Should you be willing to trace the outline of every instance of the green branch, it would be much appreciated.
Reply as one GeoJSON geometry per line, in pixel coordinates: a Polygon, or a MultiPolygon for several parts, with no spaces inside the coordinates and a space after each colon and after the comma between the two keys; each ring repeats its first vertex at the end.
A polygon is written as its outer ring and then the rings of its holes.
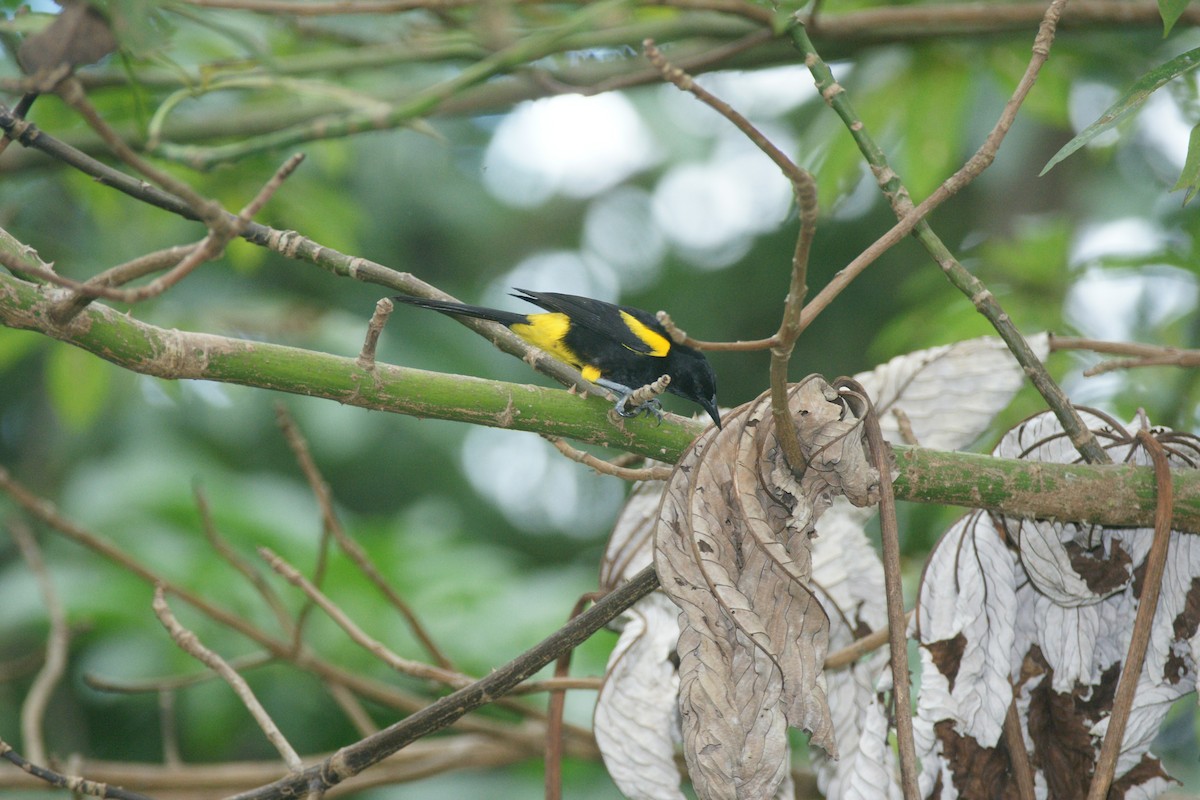
{"type": "MultiPolygon", "coordinates": [[[[611,422],[609,401],[583,397],[563,390],[443,374],[380,364],[368,370],[352,358],[279,345],[155,327],[95,302],[64,328],[56,325],[48,314],[61,293],[0,273],[0,325],[35,331],[81,348],[126,369],[160,378],[211,380],[333,400],[362,408],[548,434],[611,447],[673,463],[704,426],[673,416],[660,426],[646,419],[611,422]]],[[[1050,464],[896,446],[894,451],[897,474],[895,488],[898,499],[974,507],[1012,514],[1120,525],[1152,526],[1154,509],[1154,477],[1149,468],[1050,464]]],[[[1200,531],[1200,470],[1175,471],[1175,528],[1200,531]]]]}

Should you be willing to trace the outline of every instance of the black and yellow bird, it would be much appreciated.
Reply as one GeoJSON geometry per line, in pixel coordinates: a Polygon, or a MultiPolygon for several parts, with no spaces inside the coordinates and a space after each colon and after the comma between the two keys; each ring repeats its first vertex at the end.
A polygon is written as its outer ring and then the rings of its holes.
{"type": "Polygon", "coordinates": [[[518,289],[511,295],[546,309],[545,313],[524,314],[470,305],[399,295],[393,300],[449,314],[491,320],[507,326],[519,337],[579,370],[583,377],[618,394],[617,410],[624,416],[633,416],[645,410],[657,412],[657,405],[627,412],[624,405],[633,391],[666,375],[670,376],[668,392],[699,404],[720,428],[721,423],[717,403],[715,373],[703,354],[694,348],[673,341],[665,328],[654,316],[643,310],[574,295],[518,289]]]}

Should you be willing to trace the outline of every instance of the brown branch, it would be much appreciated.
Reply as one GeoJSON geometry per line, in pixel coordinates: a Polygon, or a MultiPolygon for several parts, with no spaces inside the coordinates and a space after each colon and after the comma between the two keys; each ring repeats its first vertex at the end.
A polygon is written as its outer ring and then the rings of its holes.
{"type": "Polygon", "coordinates": [[[441,699],[373,736],[341,749],[331,757],[301,773],[238,795],[230,800],[265,800],[290,796],[301,791],[323,790],[361,772],[417,739],[448,726],[465,714],[503,695],[566,651],[574,648],[657,586],[657,578],[652,567],[647,567],[626,583],[609,593],[565,626],[517,658],[475,683],[441,699]]]}
{"type": "Polygon", "coordinates": [[[343,611],[311,581],[304,577],[302,573],[266,546],[258,548],[258,553],[273,571],[289,583],[302,591],[307,598],[345,632],[353,642],[369,652],[393,670],[420,679],[433,681],[457,688],[471,684],[472,679],[455,671],[404,658],[393,652],[380,642],[367,634],[343,611]]]}
{"type": "MultiPolygon", "coordinates": [[[[220,624],[245,636],[262,647],[277,659],[285,660],[327,682],[344,686],[362,696],[388,706],[405,711],[413,711],[425,707],[427,699],[334,665],[307,651],[296,652],[291,643],[271,637],[239,615],[217,606],[187,589],[174,584],[122,550],[106,539],[85,529],[64,516],[48,501],[36,495],[15,479],[0,465],[0,488],[30,514],[73,541],[102,556],[150,585],[162,584],[166,590],[220,624]]],[[[528,743],[535,732],[514,733],[509,726],[478,719],[457,722],[462,730],[517,738],[528,743]]]]}
{"type": "Polygon", "coordinates": [[[21,756],[4,740],[0,739],[0,757],[15,765],[29,774],[53,786],[71,791],[75,793],[114,800],[151,800],[153,799],[136,792],[75,776],[70,776],[31,762],[21,756]]]}
{"type": "MultiPolygon", "coordinates": [[[[119,694],[137,694],[167,692],[200,684],[218,678],[209,670],[191,674],[154,677],[133,680],[123,679],[114,679],[86,672],[82,676],[83,683],[95,691],[119,694]]],[[[243,672],[273,663],[278,659],[270,654],[259,652],[228,659],[228,663],[238,672],[243,672]]]]}
{"type": "Polygon", "coordinates": [[[321,510],[325,528],[332,536],[342,550],[368,579],[403,617],[413,634],[439,666],[447,670],[454,670],[453,664],[433,639],[414,611],[387,582],[363,549],[344,529],[334,509],[329,488],[312,457],[307,441],[283,404],[276,404],[277,422],[321,510]]]}
{"type": "Polygon", "coordinates": [[[363,345],[357,360],[358,365],[363,369],[369,371],[375,369],[376,357],[376,351],[379,338],[394,307],[393,301],[389,298],[383,298],[378,300],[373,314],[369,322],[363,345]]]}
{"type": "Polygon", "coordinates": [[[574,461],[588,466],[600,474],[607,475],[630,481],[665,480],[669,477],[672,471],[670,467],[661,466],[638,469],[626,468],[604,460],[573,447],[560,437],[547,435],[543,435],[561,454],[574,461]]]}
{"type": "Polygon", "coordinates": [[[1145,563],[1145,571],[1131,638],[1121,673],[1092,782],[1087,796],[1088,800],[1105,800],[1108,796],[1122,747],[1125,730],[1142,672],[1146,652],[1150,639],[1167,560],[1173,525],[1173,489],[1171,469],[1163,445],[1144,427],[1136,432],[1137,442],[1151,458],[1155,472],[1157,488],[1157,510],[1154,535],[1145,563]]]}
{"type": "Polygon", "coordinates": [[[47,763],[47,752],[43,731],[45,713],[54,689],[61,679],[66,667],[69,635],[65,611],[50,576],[35,537],[25,521],[13,520],[7,527],[38,585],[50,622],[44,662],[29,690],[21,709],[21,734],[29,759],[36,763],[47,763]]]}
{"type": "Polygon", "coordinates": [[[232,546],[218,531],[212,517],[207,498],[198,482],[193,485],[193,494],[200,517],[201,527],[206,539],[215,552],[248,581],[271,610],[284,633],[289,635],[296,627],[291,615],[277,594],[259,571],[236,551],[232,546]]]}
{"type": "Polygon", "coordinates": [[[1015,691],[1006,714],[1003,730],[1004,741],[1008,751],[1012,772],[1014,776],[1019,800],[1036,800],[1036,792],[1033,771],[1026,748],[1022,728],[1022,724],[1016,707],[1017,695],[1015,691]]]}
{"type": "Polygon", "coordinates": [[[769,158],[792,184],[801,222],[793,257],[790,285],[779,330],[772,338],[770,374],[772,397],[772,413],[780,446],[787,462],[797,476],[802,475],[808,465],[788,403],[788,366],[794,346],[802,330],[800,323],[804,299],[807,292],[806,277],[808,261],[818,216],[817,195],[815,182],[809,173],[798,166],[747,119],[728,104],[697,84],[692,76],[670,63],[658,49],[652,39],[646,39],[643,44],[646,55],[667,81],[690,93],[729,121],[769,158]]]}
{"type": "Polygon", "coordinates": [[[155,588],[153,603],[154,612],[175,643],[184,651],[206,665],[228,683],[292,772],[297,772],[304,768],[299,756],[287,741],[270,716],[258,701],[247,683],[221,656],[204,646],[193,632],[181,625],[172,613],[166,601],[163,587],[160,583],[155,588]]]}
{"type": "Polygon", "coordinates": [[[1131,358],[1104,361],[1085,370],[1082,375],[1089,377],[1117,370],[1157,366],[1172,366],[1188,368],[1200,366],[1200,350],[1124,342],[1112,342],[1082,338],[1064,337],[1051,334],[1050,339],[1051,351],[1070,350],[1085,350],[1095,352],[1131,356],[1131,358]]]}
{"type": "MultiPolygon", "coordinates": [[[[1056,25],[1066,6],[1066,0],[1055,0],[1043,11],[1038,7],[1041,24],[1028,65],[996,123],[976,152],[963,166],[947,179],[926,199],[900,217],[896,224],[834,276],[806,307],[802,316],[801,329],[807,328],[855,278],[891,248],[910,234],[939,206],[974,180],[991,165],[1048,56],[1056,25]]],[[[982,8],[977,6],[969,11],[975,14],[982,8]]]]}
{"type": "MultiPolygon", "coordinates": [[[[550,689],[547,714],[548,721],[544,760],[544,792],[545,800],[562,800],[562,762],[564,745],[563,736],[563,717],[566,695],[565,687],[556,686],[550,689]]],[[[554,679],[561,680],[568,678],[573,649],[568,649],[555,660],[554,679]]],[[[568,621],[575,619],[592,600],[596,599],[597,595],[590,594],[579,598],[569,614],[568,621]]]]}
{"type": "MultiPolygon", "coordinates": [[[[846,667],[868,654],[889,643],[890,632],[890,626],[872,632],[856,640],[850,644],[826,656],[823,667],[827,671],[846,667]]],[[[912,611],[907,611],[905,615],[905,629],[907,629],[907,620],[912,616],[912,611]]]]}
{"type": "Polygon", "coordinates": [[[111,268],[90,278],[81,284],[70,283],[79,287],[73,296],[62,300],[51,312],[52,317],[59,325],[65,325],[97,297],[103,296],[112,299],[120,299],[120,292],[115,298],[102,290],[120,286],[131,281],[172,267],[188,256],[198,247],[199,243],[179,245],[147,254],[111,268]]]}
{"type": "Polygon", "coordinates": [[[918,786],[918,770],[912,721],[906,629],[899,538],[891,476],[890,450],[883,437],[874,407],[862,386],[850,379],[842,379],[835,384],[839,390],[845,387],[858,394],[868,405],[864,423],[871,456],[879,473],[879,509],[888,619],[888,632],[893,683],[893,692],[896,732],[901,768],[901,783],[905,800],[917,800],[921,797],[918,786]]]}

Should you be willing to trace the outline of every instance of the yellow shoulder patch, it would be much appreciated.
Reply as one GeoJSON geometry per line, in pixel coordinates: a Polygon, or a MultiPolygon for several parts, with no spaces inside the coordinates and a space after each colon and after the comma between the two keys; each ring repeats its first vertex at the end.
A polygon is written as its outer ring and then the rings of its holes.
{"type": "Polygon", "coordinates": [[[649,356],[666,357],[671,347],[670,340],[647,326],[625,311],[621,311],[620,315],[630,331],[650,348],[649,356]]]}
{"type": "Polygon", "coordinates": [[[570,328],[570,320],[565,314],[559,313],[528,314],[526,323],[511,324],[510,329],[522,339],[563,361],[577,368],[581,367],[581,362],[574,352],[562,341],[570,328]]]}

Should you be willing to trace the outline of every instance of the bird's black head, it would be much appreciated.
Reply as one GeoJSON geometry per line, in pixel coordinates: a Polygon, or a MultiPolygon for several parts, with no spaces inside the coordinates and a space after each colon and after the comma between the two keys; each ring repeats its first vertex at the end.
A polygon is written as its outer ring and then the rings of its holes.
{"type": "Polygon", "coordinates": [[[668,387],[668,392],[697,403],[706,411],[719,429],[721,424],[717,403],[716,374],[702,353],[692,348],[676,344],[671,348],[671,357],[674,363],[671,375],[672,380],[668,387]]]}

